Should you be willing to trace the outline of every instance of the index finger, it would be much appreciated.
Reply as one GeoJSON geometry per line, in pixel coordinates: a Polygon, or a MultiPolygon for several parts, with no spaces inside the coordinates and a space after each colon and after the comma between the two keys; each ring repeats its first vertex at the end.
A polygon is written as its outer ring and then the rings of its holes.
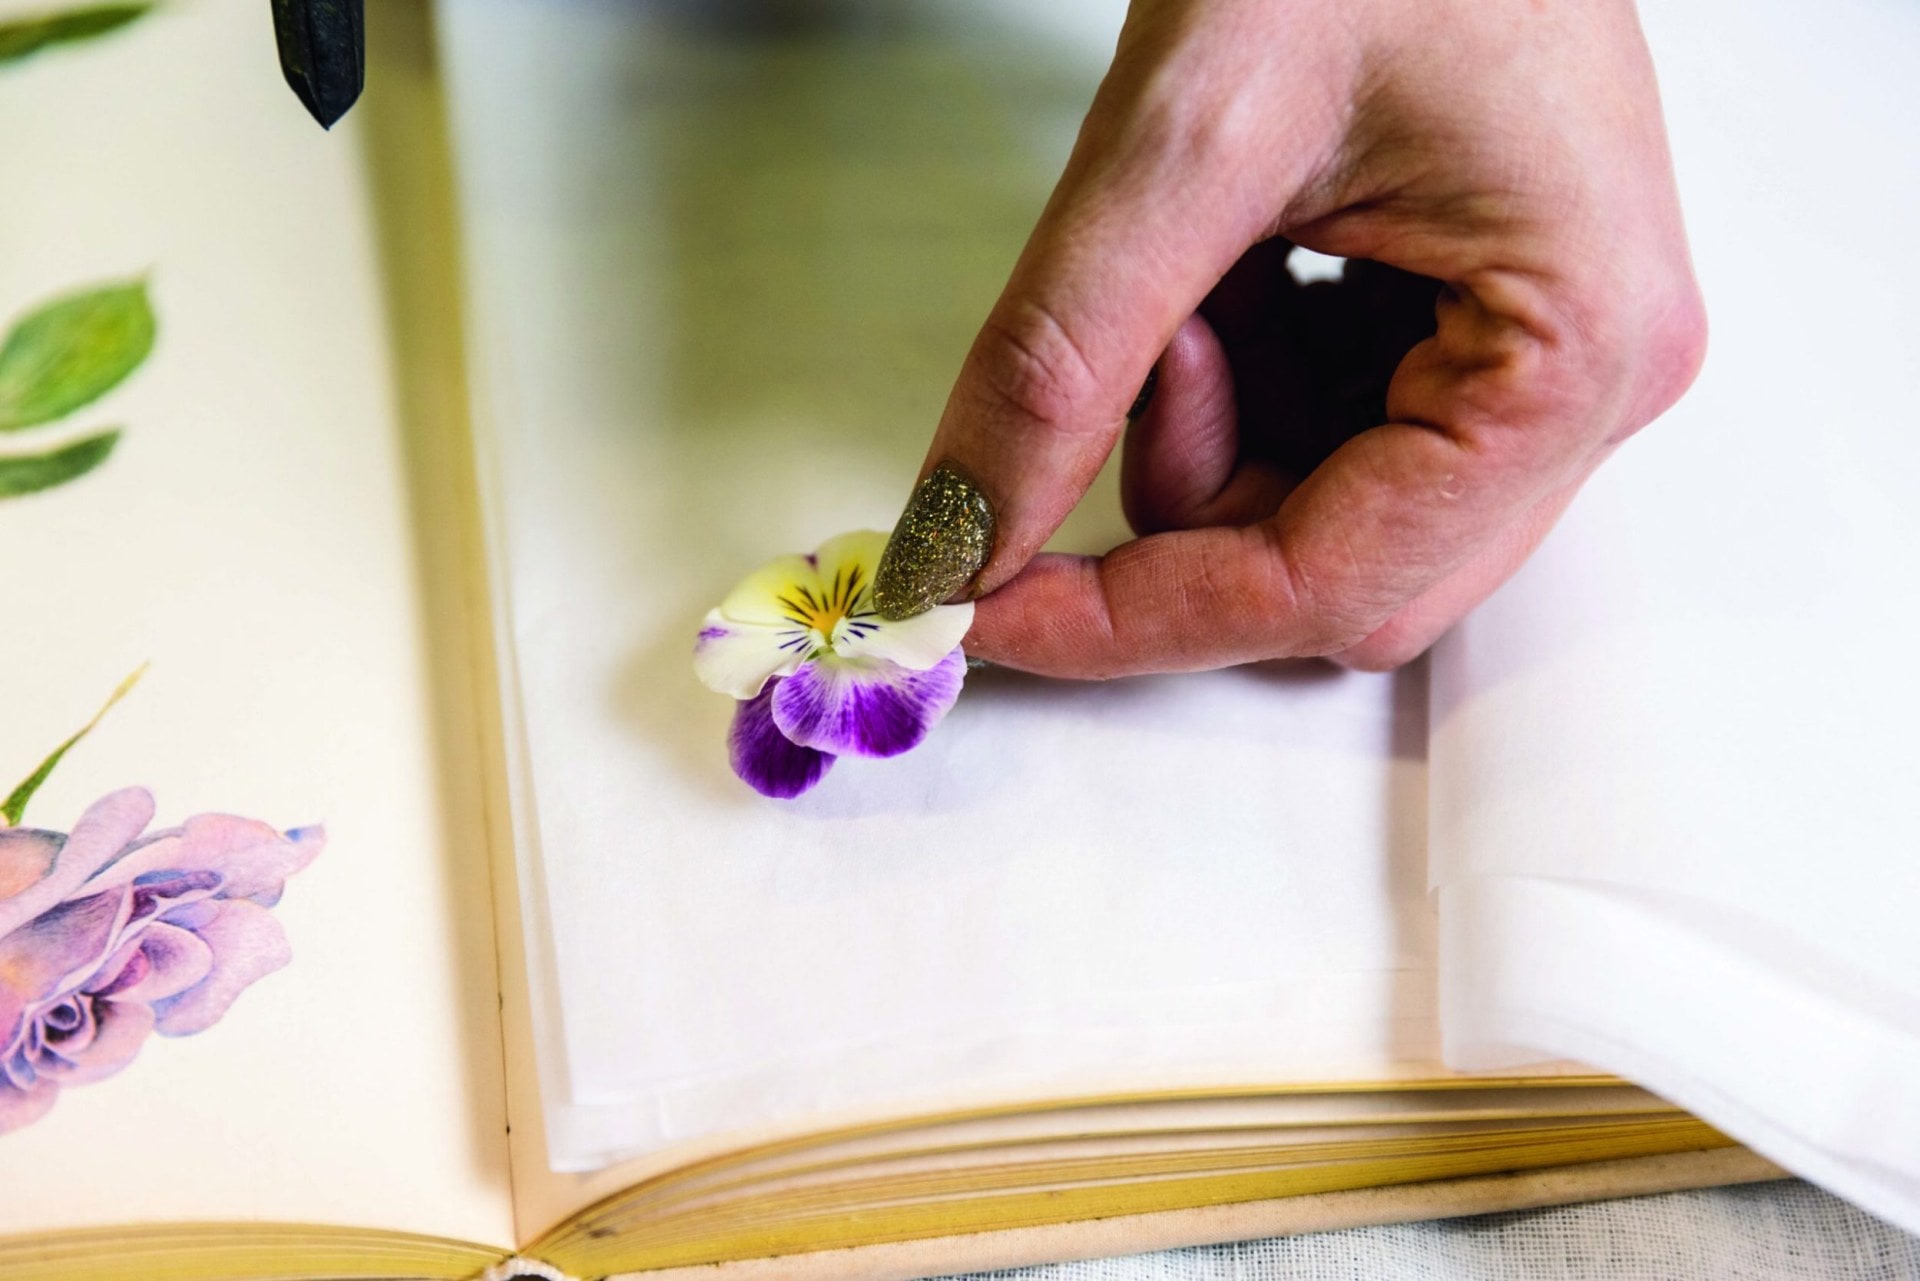
{"type": "Polygon", "coordinates": [[[1136,10],[1056,188],[960,371],[914,490],[875,575],[874,604],[884,618],[905,618],[965,590],[978,597],[1011,578],[1057,529],[1086,492],[1124,430],[1127,410],[1168,341],[1247,246],[1262,238],[1276,210],[1310,187],[1332,152],[1333,113],[1305,109],[1318,97],[1343,101],[1348,68],[1311,67],[1306,45],[1288,55],[1303,64],[1298,81],[1302,110],[1249,112],[1233,98],[1258,80],[1254,67],[1268,52],[1218,35],[1145,31],[1136,10]],[[1165,65],[1195,58],[1188,43],[1206,44],[1204,80],[1161,74],[1165,65]]]}

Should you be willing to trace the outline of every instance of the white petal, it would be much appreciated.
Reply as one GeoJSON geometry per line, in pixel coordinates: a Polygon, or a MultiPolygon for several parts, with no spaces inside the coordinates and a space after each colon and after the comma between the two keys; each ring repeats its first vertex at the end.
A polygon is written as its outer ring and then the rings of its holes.
{"type": "Polygon", "coordinates": [[[778,627],[735,622],[716,609],[706,616],[694,648],[694,666],[697,677],[709,688],[742,700],[755,697],[772,677],[790,674],[808,655],[812,647],[806,633],[788,624],[778,627]]]}
{"type": "Polygon", "coordinates": [[[974,602],[940,606],[903,621],[886,621],[876,615],[842,622],[833,639],[833,652],[844,658],[882,658],[914,671],[931,670],[959,646],[973,621],[974,602]]]}

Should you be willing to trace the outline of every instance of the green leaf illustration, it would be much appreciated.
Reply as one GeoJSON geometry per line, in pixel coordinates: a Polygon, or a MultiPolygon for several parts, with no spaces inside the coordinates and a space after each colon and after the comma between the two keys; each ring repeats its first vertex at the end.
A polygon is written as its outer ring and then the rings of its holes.
{"type": "Polygon", "coordinates": [[[0,814],[8,825],[18,825],[32,796],[47,779],[65,754],[89,734],[105,716],[134,686],[147,670],[147,664],[143,664],[120,684],[93,718],[47,756],[34,771],[14,789],[0,805],[0,814]]]}
{"type": "Polygon", "coordinates": [[[32,455],[0,456],[0,499],[15,497],[51,488],[78,478],[95,468],[109,456],[119,439],[120,432],[117,428],[81,439],[54,450],[32,455]]]}
{"type": "Polygon", "coordinates": [[[103,395],[138,367],[152,348],[156,328],[144,280],[102,287],[56,299],[19,320],[0,347],[0,432],[14,431],[58,418],[103,395]]]}
{"type": "Polygon", "coordinates": [[[51,45],[88,40],[130,23],[146,14],[153,6],[147,3],[125,3],[91,6],[0,23],[0,64],[23,59],[51,45]]]}

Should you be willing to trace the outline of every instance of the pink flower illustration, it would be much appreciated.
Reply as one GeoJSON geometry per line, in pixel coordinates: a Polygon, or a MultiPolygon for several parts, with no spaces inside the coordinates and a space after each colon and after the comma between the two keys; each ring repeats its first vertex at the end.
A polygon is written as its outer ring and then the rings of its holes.
{"type": "Polygon", "coordinates": [[[67,834],[0,824],[0,1133],[27,1125],[51,1108],[62,1087],[95,1082],[127,1066],[151,1032],[174,1037],[199,1032],[217,1022],[242,990],[291,959],[285,935],[270,912],[287,880],[321,850],[325,834],[317,827],[281,832],[257,821],[216,814],[199,814],[178,827],[142,835],[154,815],[154,798],[143,788],[126,788],[95,802],[67,834]]]}
{"type": "Polygon", "coordinates": [[[695,644],[694,669],[706,686],[739,700],[729,738],[730,761],[740,778],[765,795],[791,799],[817,784],[839,755],[888,758],[917,746],[957,700],[967,669],[961,642],[972,622],[973,603],[938,606],[909,620],[885,621],[872,609],[870,586],[888,537],[882,531],[856,531],[831,539],[811,555],[787,555],[748,575],[704,620],[695,644]]]}

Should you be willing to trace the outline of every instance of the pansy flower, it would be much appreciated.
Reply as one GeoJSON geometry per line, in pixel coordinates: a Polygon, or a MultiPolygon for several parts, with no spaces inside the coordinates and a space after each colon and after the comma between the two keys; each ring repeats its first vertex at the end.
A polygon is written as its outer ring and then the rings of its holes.
{"type": "Polygon", "coordinates": [[[973,621],[973,604],[943,605],[904,621],[883,621],[871,605],[871,584],[888,536],[880,531],[855,531],[831,539],[810,555],[785,555],[747,576],[704,619],[693,653],[696,673],[708,687],[739,700],[729,737],[730,763],[741,778],[766,796],[795,797],[818,783],[838,756],[892,757],[916,746],[955,703],[965,676],[965,658],[959,644],[973,621]]]}

